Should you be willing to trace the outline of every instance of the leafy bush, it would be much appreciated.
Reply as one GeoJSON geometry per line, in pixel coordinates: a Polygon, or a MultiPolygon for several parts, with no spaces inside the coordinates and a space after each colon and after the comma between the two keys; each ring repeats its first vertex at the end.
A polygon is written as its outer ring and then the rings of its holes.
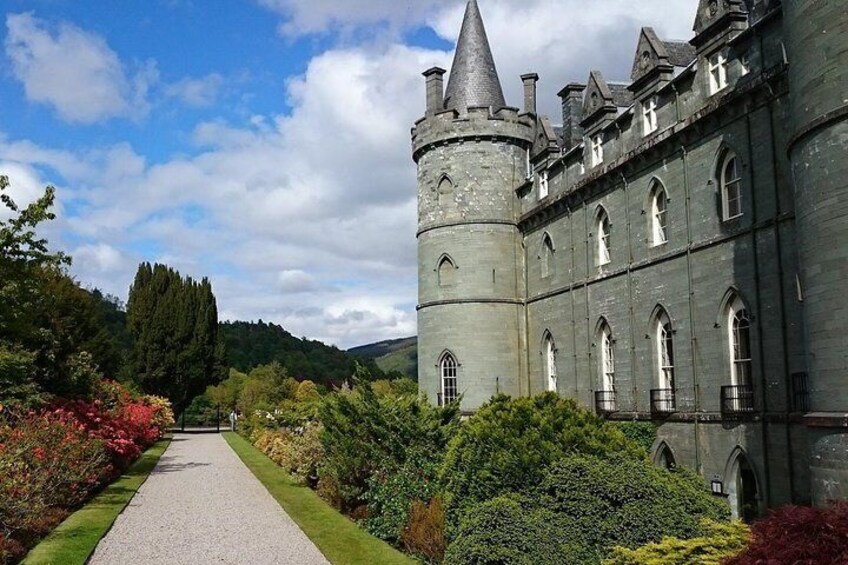
{"type": "Polygon", "coordinates": [[[805,564],[834,563],[848,563],[848,501],[835,501],[825,508],[789,506],[774,510],[765,518],[755,523],[752,528],[754,538],[748,549],[736,557],[728,561],[726,565],[751,565],[779,563],[805,564]]]}
{"type": "Polygon", "coordinates": [[[706,535],[685,540],[672,537],[664,537],[660,542],[647,544],[636,549],[629,549],[621,547],[614,548],[612,557],[604,561],[604,565],[720,565],[746,549],[751,537],[750,528],[741,521],[735,521],[728,523],[720,523],[706,519],[701,522],[706,535]]]}
{"type": "Polygon", "coordinates": [[[471,508],[461,522],[456,540],[447,552],[464,562],[494,562],[511,552],[529,552],[533,562],[599,563],[615,545],[633,548],[669,536],[688,538],[704,533],[700,518],[725,519],[729,513],[727,505],[711,496],[702,480],[689,471],[669,471],[655,467],[645,460],[619,455],[604,457],[571,453],[552,465],[537,485],[509,503],[502,501],[493,507],[479,506],[471,508]],[[498,520],[504,520],[511,530],[493,533],[498,520]],[[521,539],[513,539],[509,531],[521,531],[521,539]],[[491,561],[480,561],[478,555],[488,555],[491,561]]]}
{"type": "Polygon", "coordinates": [[[459,517],[458,510],[509,492],[519,492],[539,483],[547,467],[567,454],[576,451],[589,454],[600,455],[622,452],[636,458],[646,458],[644,450],[628,440],[620,430],[587,410],[579,408],[574,400],[561,398],[553,393],[547,393],[535,397],[512,399],[504,395],[498,395],[485,405],[461,427],[450,444],[441,474],[446,490],[446,503],[453,522],[459,517]]]}
{"type": "Polygon", "coordinates": [[[378,469],[394,469],[402,466],[410,453],[443,453],[449,438],[454,435],[459,424],[459,414],[456,406],[434,407],[419,398],[406,396],[397,398],[382,396],[375,393],[368,382],[358,380],[355,392],[326,395],[322,400],[318,408],[319,419],[325,428],[320,437],[327,457],[319,472],[320,477],[329,479],[337,488],[337,495],[342,511],[350,512],[367,502],[366,492],[369,480],[378,469]]]}
{"type": "Polygon", "coordinates": [[[401,532],[400,538],[406,551],[420,557],[429,562],[441,562],[446,549],[445,528],[445,514],[441,498],[436,496],[427,503],[417,500],[412,504],[409,513],[408,523],[401,532]]]}
{"type": "Polygon", "coordinates": [[[519,565],[559,565],[563,563],[578,563],[578,561],[568,561],[565,554],[559,546],[560,541],[555,530],[556,517],[546,510],[538,508],[533,509],[525,507],[515,495],[504,495],[476,505],[465,514],[459,526],[457,539],[448,547],[444,561],[453,565],[498,565],[502,564],[519,565]]]}
{"type": "MultiPolygon", "coordinates": [[[[379,468],[368,480],[368,486],[365,496],[368,507],[368,517],[364,524],[366,529],[374,535],[390,542],[398,542],[405,527],[410,524],[410,513],[414,505],[429,501],[439,493],[438,469],[441,462],[441,453],[431,453],[417,452],[410,453],[407,460],[397,468],[379,468]]],[[[419,538],[413,534],[414,539],[419,538]]]]}
{"type": "Polygon", "coordinates": [[[621,422],[613,422],[612,424],[622,431],[623,434],[630,440],[641,447],[649,453],[657,437],[657,427],[653,422],[643,421],[623,421],[621,422]]]}

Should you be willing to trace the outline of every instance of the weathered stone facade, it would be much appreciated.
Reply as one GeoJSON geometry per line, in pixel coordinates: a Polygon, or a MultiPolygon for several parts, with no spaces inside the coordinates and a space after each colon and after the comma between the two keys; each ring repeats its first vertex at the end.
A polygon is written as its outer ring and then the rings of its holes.
{"type": "Polygon", "coordinates": [[[811,0],[701,0],[691,42],[663,42],[649,27],[641,31],[630,82],[614,84],[592,70],[586,84],[569,84],[561,92],[563,111],[561,127],[536,114],[536,75],[524,75],[524,111],[505,106],[476,1],[470,1],[457,50],[462,72],[453,71],[445,100],[441,68],[427,71],[427,112],[412,132],[419,180],[419,381],[434,403],[461,393],[463,410],[473,411],[496,392],[527,396],[550,388],[614,419],[655,421],[659,428],[654,460],[693,467],[723,490],[736,514],[752,516],[787,502],[820,502],[848,495],[848,389],[848,139],[848,13],[840,3],[811,0]]]}

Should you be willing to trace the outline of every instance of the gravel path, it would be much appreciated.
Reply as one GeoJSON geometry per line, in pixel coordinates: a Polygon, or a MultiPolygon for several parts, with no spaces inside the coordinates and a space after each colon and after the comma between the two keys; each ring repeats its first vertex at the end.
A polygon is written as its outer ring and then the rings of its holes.
{"type": "Polygon", "coordinates": [[[167,564],[198,564],[215,563],[259,565],[264,564],[294,564],[299,565],[328,564],[327,560],[271,496],[218,434],[190,435],[177,434],[155,469],[96,549],[90,561],[94,565],[167,564]]]}

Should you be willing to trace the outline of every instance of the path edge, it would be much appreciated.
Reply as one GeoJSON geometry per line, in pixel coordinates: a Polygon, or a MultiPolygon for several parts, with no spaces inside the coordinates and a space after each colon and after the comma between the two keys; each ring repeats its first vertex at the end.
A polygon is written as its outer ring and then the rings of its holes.
{"type": "Polygon", "coordinates": [[[147,480],[170,445],[173,435],[168,435],[149,448],[116,480],[111,483],[82,507],[70,515],[45,538],[29,551],[20,565],[83,565],[87,563],[102,539],[109,533],[118,517],[122,514],[140,489],[147,480]],[[111,507],[103,516],[97,516],[101,505],[111,507]],[[109,497],[114,497],[118,500],[108,502],[109,497]],[[91,534],[91,540],[85,537],[91,534]],[[79,548],[74,548],[80,541],[79,548]]]}
{"type": "Polygon", "coordinates": [[[236,432],[221,432],[224,439],[242,462],[285,512],[332,565],[356,565],[364,562],[355,557],[358,551],[374,551],[368,555],[368,565],[416,565],[420,562],[394,548],[382,540],[371,535],[355,523],[334,509],[308,487],[297,485],[287,472],[236,432]],[[330,533],[322,533],[310,520],[309,511],[301,506],[310,506],[312,510],[319,510],[332,513],[335,526],[330,533]],[[284,489],[298,489],[300,501],[295,500],[283,492],[284,489]],[[348,543],[348,551],[340,550],[336,545],[342,539],[348,543]],[[267,475],[273,475],[273,479],[267,475]]]}

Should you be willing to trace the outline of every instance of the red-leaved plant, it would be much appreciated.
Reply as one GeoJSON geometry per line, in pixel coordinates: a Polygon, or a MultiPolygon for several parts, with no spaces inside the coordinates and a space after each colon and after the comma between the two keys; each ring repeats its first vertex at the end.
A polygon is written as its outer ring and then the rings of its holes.
{"type": "Polygon", "coordinates": [[[842,564],[848,563],[848,501],[833,501],[825,508],[789,506],[774,510],[765,518],[752,525],[753,540],[747,550],[726,563],[726,565],[781,565],[786,564],[801,565],[842,564]]]}

